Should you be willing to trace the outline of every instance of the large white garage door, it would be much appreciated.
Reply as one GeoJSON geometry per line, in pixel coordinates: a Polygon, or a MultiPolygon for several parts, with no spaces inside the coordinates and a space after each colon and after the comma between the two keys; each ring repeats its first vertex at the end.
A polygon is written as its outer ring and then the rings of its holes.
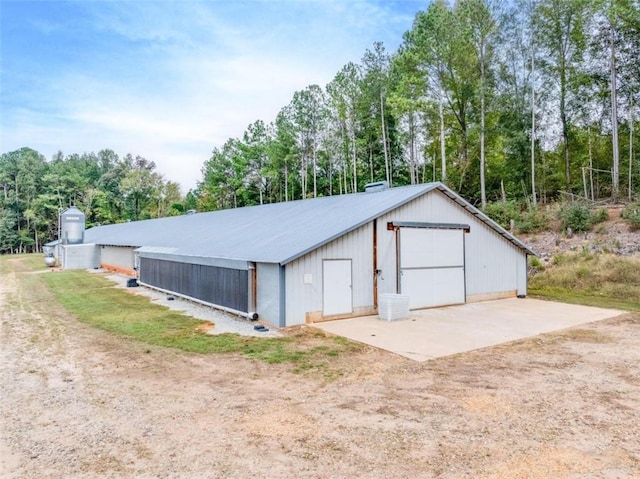
{"type": "Polygon", "coordinates": [[[401,294],[409,295],[409,307],[413,309],[465,303],[464,258],[464,230],[457,229],[400,228],[399,254],[400,266],[399,270],[401,294]]]}

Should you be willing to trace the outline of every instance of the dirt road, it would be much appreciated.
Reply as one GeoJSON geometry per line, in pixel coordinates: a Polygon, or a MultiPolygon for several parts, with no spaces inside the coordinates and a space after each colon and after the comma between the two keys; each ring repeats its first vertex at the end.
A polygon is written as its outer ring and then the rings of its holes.
{"type": "Polygon", "coordinates": [[[45,291],[25,288],[19,272],[10,272],[0,277],[0,411],[2,418],[0,441],[0,477],[7,478],[409,478],[628,478],[640,476],[640,315],[628,315],[580,328],[421,364],[373,349],[336,358],[341,375],[331,381],[315,373],[294,374],[288,365],[270,365],[235,355],[202,356],[153,347],[122,339],[89,327],[68,316],[45,291]]]}

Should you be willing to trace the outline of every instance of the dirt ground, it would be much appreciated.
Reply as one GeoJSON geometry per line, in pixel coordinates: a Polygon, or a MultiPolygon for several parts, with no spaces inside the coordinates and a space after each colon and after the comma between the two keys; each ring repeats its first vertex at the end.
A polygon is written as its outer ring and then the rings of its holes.
{"type": "Polygon", "coordinates": [[[53,303],[47,292],[26,291],[18,279],[21,273],[11,272],[0,277],[0,432],[0,478],[349,478],[640,478],[640,314],[631,314],[558,333],[422,363],[417,363],[373,348],[336,358],[333,366],[340,374],[330,380],[318,373],[293,374],[291,364],[270,365],[235,355],[197,355],[153,347],[122,339],[78,322],[53,303]]]}
{"type": "Polygon", "coordinates": [[[519,235],[519,239],[532,248],[540,257],[543,262],[548,263],[553,255],[569,252],[580,252],[601,253],[606,252],[624,256],[640,253],[640,231],[633,230],[626,221],[621,218],[621,207],[609,207],[608,212],[609,219],[601,223],[594,225],[591,231],[578,233],[567,236],[566,232],[561,232],[559,222],[554,222],[551,230],[530,234],[519,235]]]}

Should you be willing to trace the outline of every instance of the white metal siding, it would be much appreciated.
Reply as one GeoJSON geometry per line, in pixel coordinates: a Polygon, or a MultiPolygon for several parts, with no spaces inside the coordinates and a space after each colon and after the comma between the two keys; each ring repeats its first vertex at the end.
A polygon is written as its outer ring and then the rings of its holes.
{"type": "Polygon", "coordinates": [[[275,326],[279,326],[280,310],[280,293],[279,274],[280,266],[276,264],[256,263],[257,294],[257,302],[256,309],[259,315],[259,319],[266,321],[275,326]]]}
{"type": "Polygon", "coordinates": [[[323,308],[322,299],[322,268],[324,259],[352,259],[353,295],[353,308],[373,306],[373,232],[372,223],[369,223],[286,265],[286,326],[305,324],[306,312],[321,312],[323,308]]]}
{"type": "Polygon", "coordinates": [[[98,256],[98,247],[94,244],[75,244],[73,245],[61,245],[62,257],[62,261],[61,261],[63,269],[91,269],[99,267],[98,256]]]}
{"type": "Polygon", "coordinates": [[[378,294],[396,293],[396,257],[395,232],[386,230],[386,223],[396,221],[415,221],[470,224],[470,233],[465,233],[465,276],[467,296],[512,291],[517,289],[519,294],[526,294],[526,254],[510,242],[500,236],[481,221],[477,219],[438,190],[434,190],[379,218],[378,223],[378,269],[382,270],[378,284],[378,294]]]}
{"type": "Polygon", "coordinates": [[[108,246],[102,246],[100,250],[100,263],[116,266],[129,269],[134,269],[134,247],[108,246]]]}

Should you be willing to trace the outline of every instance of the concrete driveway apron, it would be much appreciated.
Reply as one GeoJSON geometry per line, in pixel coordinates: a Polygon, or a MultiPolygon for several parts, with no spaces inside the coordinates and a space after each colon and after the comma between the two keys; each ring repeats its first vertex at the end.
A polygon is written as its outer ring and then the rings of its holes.
{"type": "Polygon", "coordinates": [[[318,328],[331,333],[380,348],[417,361],[424,361],[534,336],[620,315],[623,311],[554,302],[528,298],[524,299],[511,298],[438,308],[411,311],[408,319],[396,321],[385,321],[376,316],[369,316],[313,324],[318,328]]]}

